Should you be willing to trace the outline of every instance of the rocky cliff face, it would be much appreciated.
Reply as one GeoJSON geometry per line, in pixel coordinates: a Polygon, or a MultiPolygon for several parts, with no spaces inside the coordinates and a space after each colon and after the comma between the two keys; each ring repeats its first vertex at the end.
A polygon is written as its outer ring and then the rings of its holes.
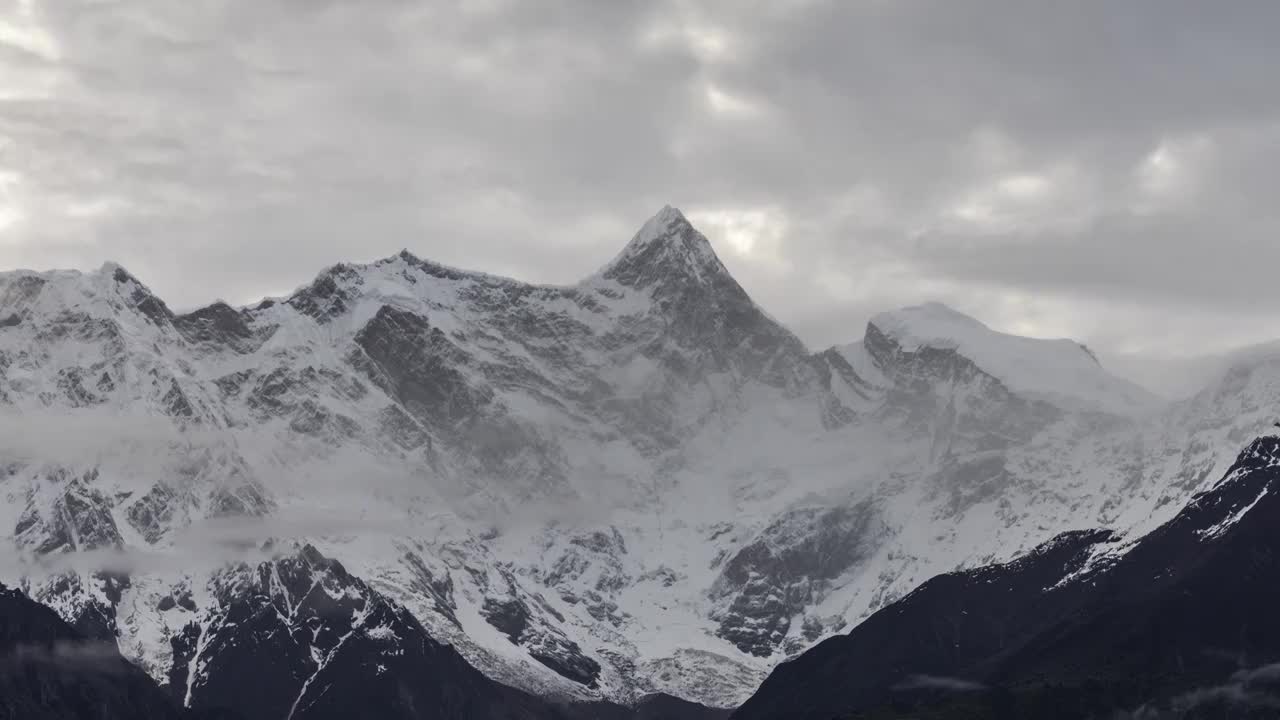
{"type": "Polygon", "coordinates": [[[193,631],[179,637],[181,648],[169,672],[171,695],[188,707],[204,711],[230,711],[245,719],[374,717],[543,718],[556,714],[551,706],[493,682],[467,664],[453,649],[434,640],[410,613],[385,598],[310,545],[263,563],[234,565],[213,578],[211,604],[203,611],[204,621],[187,624],[193,631]]]}
{"type": "Polygon", "coordinates": [[[889,381],[884,403],[879,412],[881,421],[911,432],[927,434],[931,437],[931,457],[948,457],[983,451],[1000,450],[1026,443],[1044,428],[1062,418],[1063,412],[1047,402],[1027,399],[1012,392],[1004,383],[952,348],[923,346],[906,350],[897,339],[887,335],[874,324],[869,324],[863,344],[866,353],[889,381]]]}
{"type": "MultiPolygon", "coordinates": [[[[864,502],[860,505],[795,509],[776,519],[750,543],[740,548],[724,563],[713,592],[732,599],[719,617],[718,634],[745,652],[760,657],[772,656],[793,634],[791,625],[829,591],[832,582],[868,559],[886,534],[878,510],[873,504],[864,502]]],[[[805,617],[801,636],[810,641],[825,633],[822,620],[805,617]]],[[[793,650],[804,646],[798,642],[793,650]]]]}
{"type": "MultiPolygon", "coordinates": [[[[668,207],[649,220],[611,263],[572,287],[540,286],[441,266],[407,252],[367,265],[337,265],[291,295],[240,309],[222,303],[176,315],[125,270],[0,274],[0,419],[23,432],[0,433],[0,523],[18,561],[2,570],[69,620],[118,646],[188,705],[203,707],[220,669],[248,639],[226,640],[228,613],[271,622],[255,631],[282,682],[277,705],[295,702],[333,647],[313,638],[304,590],[266,581],[254,567],[301,562],[263,550],[295,542],[339,563],[361,598],[375,592],[493,679],[555,699],[632,701],[661,692],[727,708],[744,700],[774,664],[862,620],[937,573],[1003,560],[1081,524],[1147,529],[1168,518],[1229,459],[1233,440],[1264,419],[1280,373],[1264,362],[1236,372],[1190,402],[1163,409],[1138,389],[1109,375],[1078,343],[1011,338],[937,305],[906,309],[872,319],[861,342],[813,354],[753,302],[685,217],[668,207]]],[[[324,630],[324,638],[362,630],[344,623],[324,630]]],[[[377,637],[358,643],[376,657],[377,637]]]]}

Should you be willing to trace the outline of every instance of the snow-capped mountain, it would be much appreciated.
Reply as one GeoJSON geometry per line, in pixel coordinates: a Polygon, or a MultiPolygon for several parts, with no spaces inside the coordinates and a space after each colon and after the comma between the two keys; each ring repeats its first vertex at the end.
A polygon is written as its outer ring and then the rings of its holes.
{"type": "MultiPolygon", "coordinates": [[[[1241,439],[1265,425],[1280,390],[1280,367],[1261,360],[1231,371],[1197,397],[1170,407],[1108,372],[1076,342],[1008,337],[938,304],[873,317],[859,343],[814,353],[754,303],[682,214],[665,207],[603,269],[573,286],[543,286],[440,266],[406,252],[368,265],[336,265],[291,295],[239,309],[220,303],[178,316],[126,270],[0,274],[0,524],[21,561],[0,569],[87,634],[107,638],[190,705],[223,680],[227,612],[239,603],[267,602],[288,626],[309,622],[295,592],[234,568],[284,562],[305,548],[341,564],[343,574],[499,682],[556,699],[632,701],[657,692],[725,708],[744,701],[777,662],[859,622],[935,574],[1009,559],[1066,529],[1104,525],[1137,534],[1162,523],[1231,459],[1241,439]]],[[[337,647],[317,641],[287,659],[301,675],[322,675],[337,647]]],[[[310,685],[288,686],[289,706],[304,702],[310,685]]],[[[324,637],[358,631],[350,617],[324,637]]]]}
{"type": "Polygon", "coordinates": [[[1066,532],[1014,562],[938,576],[842,637],[833,638],[779,668],[734,718],[928,717],[932,718],[1111,717],[1154,718],[1275,717],[1279,690],[1275,673],[1280,656],[1280,629],[1274,609],[1280,594],[1278,514],[1280,510],[1280,436],[1268,435],[1251,442],[1224,477],[1199,494],[1168,522],[1131,543],[1104,529],[1066,532]]]}

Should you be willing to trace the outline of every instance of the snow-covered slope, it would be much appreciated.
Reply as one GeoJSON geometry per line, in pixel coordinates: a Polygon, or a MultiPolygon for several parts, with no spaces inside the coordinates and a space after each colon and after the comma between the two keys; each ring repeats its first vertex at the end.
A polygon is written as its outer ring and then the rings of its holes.
{"type": "Polygon", "coordinates": [[[85,629],[110,638],[158,679],[220,665],[203,643],[176,653],[180,633],[207,636],[228,601],[224,578],[228,562],[267,562],[291,540],[311,544],[494,679],[559,698],[632,700],[659,691],[726,708],[745,699],[774,664],[868,615],[934,574],[1011,557],[1067,528],[1104,524],[1137,527],[1169,517],[1280,398],[1280,368],[1262,362],[1181,405],[1159,409],[1145,392],[1110,375],[1076,343],[1011,338],[937,305],[874,318],[861,342],[814,354],[755,304],[679,211],[665,207],[600,271],[572,286],[542,286],[441,266],[406,252],[366,265],[336,265],[291,295],[240,309],[220,303],[178,316],[121,267],[90,272],[0,274],[0,524],[18,560],[2,570],[85,629]]]}
{"type": "MultiPolygon", "coordinates": [[[[1011,335],[994,331],[979,321],[939,303],[928,303],[876,315],[870,322],[879,332],[897,344],[898,352],[915,355],[921,348],[952,349],[970,360],[1018,394],[1031,399],[1042,399],[1066,409],[1102,411],[1122,415],[1133,415],[1153,409],[1159,403],[1151,393],[1104,370],[1094,354],[1083,345],[1069,339],[1043,340],[1011,335]]],[[[848,353],[856,352],[856,347],[845,349],[848,353]]]]}

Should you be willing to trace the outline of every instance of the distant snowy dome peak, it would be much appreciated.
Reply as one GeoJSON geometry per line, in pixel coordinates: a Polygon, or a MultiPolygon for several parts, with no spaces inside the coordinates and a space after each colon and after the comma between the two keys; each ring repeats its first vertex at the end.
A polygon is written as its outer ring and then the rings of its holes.
{"type": "Polygon", "coordinates": [[[677,277],[699,281],[704,281],[728,276],[728,272],[716,254],[707,238],[695,228],[677,208],[667,205],[645,223],[617,257],[600,271],[599,276],[630,287],[646,287],[677,277]]]}
{"type": "Polygon", "coordinates": [[[1157,402],[1151,393],[1110,373],[1102,367],[1093,353],[1082,344],[1070,339],[1041,339],[1011,335],[994,330],[977,320],[937,301],[877,314],[870,320],[864,345],[874,354],[915,358],[927,350],[953,351],[1000,381],[1011,391],[1031,399],[1044,400],[1063,409],[1097,411],[1130,416],[1151,409],[1157,402]]]}
{"type": "Polygon", "coordinates": [[[895,311],[883,312],[872,318],[871,323],[881,331],[894,338],[906,349],[924,346],[939,349],[955,349],[959,347],[962,339],[984,334],[1011,337],[1042,343],[1060,343],[1065,350],[1074,352],[1068,345],[1082,352],[1096,364],[1100,364],[1095,354],[1085,344],[1069,339],[1042,339],[1013,336],[993,330],[981,321],[940,302],[931,301],[917,305],[905,307],[895,311]]]}
{"type": "Polygon", "coordinates": [[[980,321],[939,302],[928,302],[918,305],[905,307],[898,310],[879,313],[871,321],[880,331],[895,339],[904,351],[912,351],[924,346],[942,349],[955,349],[959,343],[959,338],[974,334],[994,332],[980,321]]]}

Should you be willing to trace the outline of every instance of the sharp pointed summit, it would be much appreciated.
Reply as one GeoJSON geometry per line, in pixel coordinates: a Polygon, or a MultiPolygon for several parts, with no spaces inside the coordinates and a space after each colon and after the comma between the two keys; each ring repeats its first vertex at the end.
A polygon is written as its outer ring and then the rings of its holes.
{"type": "MultiPolygon", "coordinates": [[[[587,286],[614,283],[651,299],[655,317],[664,318],[659,335],[664,344],[684,347],[701,359],[691,365],[685,357],[679,363],[704,370],[710,367],[723,369],[734,366],[775,386],[791,381],[781,367],[790,367],[795,363],[778,361],[784,356],[797,363],[809,354],[800,340],[761,310],[718,258],[709,241],[677,208],[667,205],[647,221],[613,261],[585,282],[587,286]],[[755,338],[748,346],[741,342],[743,337],[755,338]]],[[[595,288],[609,294],[614,290],[604,286],[595,288]]]]}
{"type": "Polygon", "coordinates": [[[674,277],[702,281],[719,276],[728,277],[728,272],[719,259],[707,238],[695,228],[677,208],[667,205],[645,223],[617,257],[600,271],[599,276],[616,281],[630,287],[647,287],[674,277]]]}

